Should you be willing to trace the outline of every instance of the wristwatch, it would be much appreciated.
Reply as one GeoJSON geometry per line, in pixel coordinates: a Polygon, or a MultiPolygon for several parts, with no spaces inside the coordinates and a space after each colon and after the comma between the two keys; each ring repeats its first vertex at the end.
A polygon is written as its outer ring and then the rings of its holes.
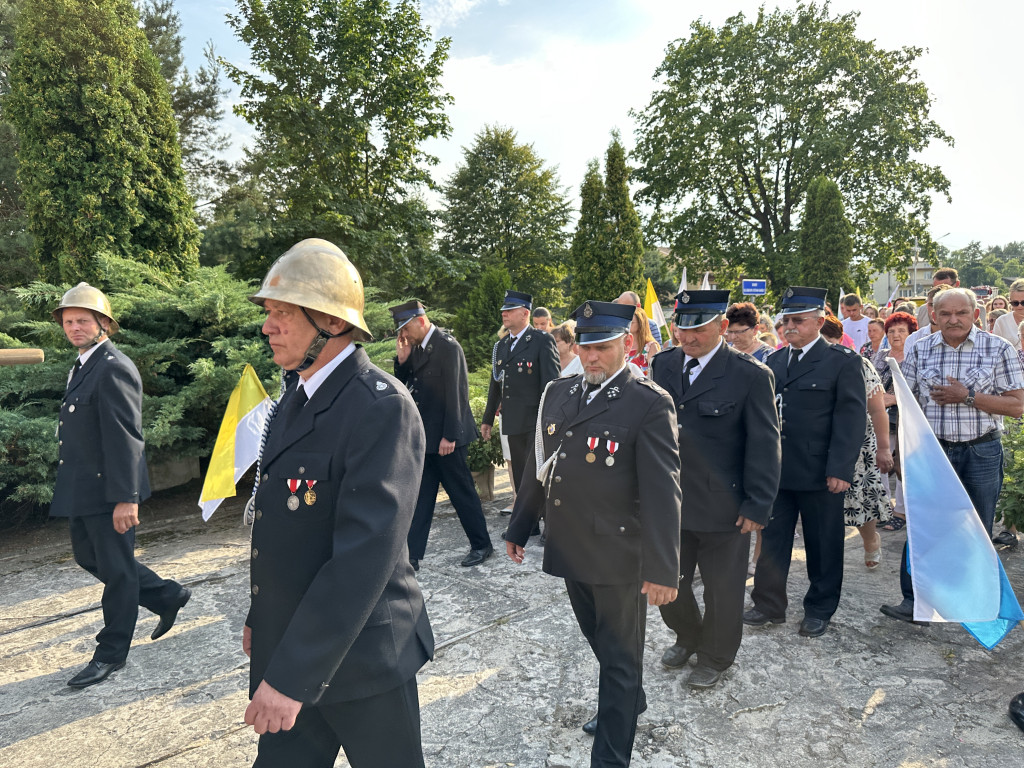
{"type": "Polygon", "coordinates": [[[973,386],[969,386],[967,396],[963,402],[966,406],[974,407],[975,401],[975,391],[973,386]]]}

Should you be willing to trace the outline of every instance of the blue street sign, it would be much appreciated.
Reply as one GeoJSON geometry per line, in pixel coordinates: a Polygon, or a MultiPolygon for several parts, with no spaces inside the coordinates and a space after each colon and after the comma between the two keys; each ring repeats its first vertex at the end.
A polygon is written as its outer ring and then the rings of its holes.
{"type": "Polygon", "coordinates": [[[742,294],[748,296],[759,296],[766,295],[766,279],[742,279],[742,294]]]}

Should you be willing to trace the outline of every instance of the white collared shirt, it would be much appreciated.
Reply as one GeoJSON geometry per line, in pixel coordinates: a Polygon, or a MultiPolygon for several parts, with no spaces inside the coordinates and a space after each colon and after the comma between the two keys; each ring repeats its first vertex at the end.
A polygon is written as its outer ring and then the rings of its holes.
{"type": "Polygon", "coordinates": [[[420,344],[421,349],[426,350],[428,342],[432,335],[435,329],[435,327],[432,323],[420,344]]]}
{"type": "MultiPolygon", "coordinates": [[[[83,352],[80,351],[77,359],[80,364],[80,368],[84,366],[92,354],[103,344],[109,340],[109,339],[105,337],[99,342],[83,352]]],[[[69,384],[75,367],[72,367],[68,374],[67,384],[69,384]]]]}
{"type": "Polygon", "coordinates": [[[333,371],[348,357],[353,354],[356,348],[356,344],[350,342],[339,354],[320,369],[310,375],[308,379],[304,379],[300,376],[298,387],[304,389],[308,399],[312,399],[316,391],[333,371]]]}
{"type": "MultiPolygon", "coordinates": [[[[708,363],[721,348],[725,341],[720,341],[719,344],[706,354],[697,358],[698,364],[689,371],[689,384],[692,384],[696,379],[701,371],[705,368],[708,363]]],[[[693,358],[684,354],[684,366],[693,358]]]]}

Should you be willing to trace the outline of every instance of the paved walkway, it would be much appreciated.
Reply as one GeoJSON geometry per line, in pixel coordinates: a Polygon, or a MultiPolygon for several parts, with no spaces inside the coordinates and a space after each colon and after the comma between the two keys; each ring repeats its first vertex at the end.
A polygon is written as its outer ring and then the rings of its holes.
{"type": "MultiPolygon", "coordinates": [[[[958,626],[911,627],[881,616],[877,606],[898,598],[898,564],[904,533],[884,533],[884,564],[873,574],[864,569],[859,539],[852,529],[846,548],[846,583],[840,608],[826,636],[815,640],[797,637],[798,610],[785,625],[747,630],[738,660],[718,688],[695,694],[681,685],[682,674],[663,669],[657,660],[672,640],[655,609],[650,609],[645,677],[650,708],[640,719],[632,764],[641,768],[712,766],[999,768],[1022,764],[1024,737],[1006,717],[1007,700],[1024,688],[1024,630],[1017,628],[993,653],[984,650],[958,626]]],[[[225,505],[208,525],[184,505],[178,517],[140,528],[139,557],[159,571],[192,587],[194,596],[171,633],[155,643],[148,640],[156,617],[142,616],[127,666],[103,684],[79,692],[66,687],[65,681],[89,660],[100,624],[100,587],[73,563],[66,539],[0,555],[0,767],[87,766],[91,768],[212,766],[230,768],[252,765],[257,738],[242,720],[246,702],[247,661],[240,648],[241,625],[247,608],[248,532],[241,526],[238,503],[225,505]]],[[[530,546],[526,564],[517,567],[500,552],[481,567],[466,570],[457,564],[469,546],[450,507],[440,507],[420,577],[438,644],[437,658],[419,674],[424,744],[430,768],[589,766],[590,739],[578,728],[596,708],[596,666],[574,622],[561,582],[540,572],[540,547],[530,546]]],[[[497,512],[508,500],[507,480],[496,502],[485,505],[492,538],[497,542],[507,520],[497,512]]],[[[1024,568],[1020,552],[1000,555],[1019,594],[1024,595],[1024,568]]],[[[789,597],[797,606],[806,584],[800,561],[795,562],[789,597]]]]}

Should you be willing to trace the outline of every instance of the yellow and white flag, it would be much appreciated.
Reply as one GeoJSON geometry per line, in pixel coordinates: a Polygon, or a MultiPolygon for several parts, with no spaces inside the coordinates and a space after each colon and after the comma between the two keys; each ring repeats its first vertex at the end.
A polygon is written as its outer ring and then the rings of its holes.
{"type": "Polygon", "coordinates": [[[209,519],[224,499],[236,495],[235,485],[241,477],[256,461],[259,453],[261,438],[272,403],[253,368],[247,364],[238,383],[232,393],[220,428],[199,501],[204,521],[209,519]]]}
{"type": "Polygon", "coordinates": [[[661,306],[658,301],[656,293],[650,278],[648,277],[644,305],[644,311],[648,318],[653,319],[659,328],[667,328],[667,323],[661,306]]]}

